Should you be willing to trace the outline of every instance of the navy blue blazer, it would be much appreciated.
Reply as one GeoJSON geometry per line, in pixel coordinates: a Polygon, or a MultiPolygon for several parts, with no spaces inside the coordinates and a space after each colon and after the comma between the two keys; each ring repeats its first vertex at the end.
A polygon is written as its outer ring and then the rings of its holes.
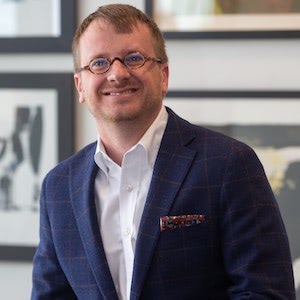
{"type": "MultiPolygon", "coordinates": [[[[260,162],[252,149],[245,144],[223,135],[189,123],[168,110],[169,119],[158,155],[137,238],[131,293],[131,300],[142,299],[256,299],[295,299],[291,259],[288,240],[278,207],[260,162]],[[205,222],[186,227],[176,228],[160,232],[160,217],[165,216],[189,215],[200,214],[205,216],[205,222]]],[[[93,143],[57,166],[47,175],[43,183],[41,195],[40,242],[34,258],[32,299],[102,299],[115,300],[117,296],[103,248],[96,212],[94,192],[94,182],[98,169],[93,157],[97,144],[93,143]]]]}

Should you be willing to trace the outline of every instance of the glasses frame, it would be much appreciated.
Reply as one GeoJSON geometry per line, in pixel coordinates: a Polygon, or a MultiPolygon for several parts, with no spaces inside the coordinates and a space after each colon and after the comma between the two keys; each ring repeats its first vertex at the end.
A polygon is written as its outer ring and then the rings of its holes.
{"type": "Polygon", "coordinates": [[[119,57],[115,57],[112,59],[111,59],[104,57],[99,57],[94,59],[90,61],[88,65],[81,67],[78,71],[79,74],[81,71],[88,70],[92,73],[97,75],[102,74],[106,74],[104,73],[108,72],[112,65],[116,60],[120,61],[123,65],[130,69],[137,69],[143,67],[147,61],[153,61],[158,63],[162,63],[161,59],[155,57],[151,57],[145,56],[142,54],[138,52],[134,52],[136,53],[131,53],[127,55],[122,59],[119,57]],[[99,58],[103,58],[107,60],[109,64],[106,70],[102,72],[97,72],[93,71],[91,66],[93,62],[99,58]],[[128,55],[130,55],[131,54],[139,54],[144,60],[141,65],[135,66],[130,66],[126,64],[125,60],[128,55]]]}

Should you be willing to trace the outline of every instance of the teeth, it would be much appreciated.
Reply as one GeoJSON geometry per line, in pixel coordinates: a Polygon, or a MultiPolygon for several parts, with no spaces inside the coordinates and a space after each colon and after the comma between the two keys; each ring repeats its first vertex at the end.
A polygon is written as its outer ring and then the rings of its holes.
{"type": "Polygon", "coordinates": [[[117,96],[121,95],[128,94],[132,93],[132,90],[126,90],[128,91],[120,92],[112,92],[108,94],[112,96],[117,96]]]}

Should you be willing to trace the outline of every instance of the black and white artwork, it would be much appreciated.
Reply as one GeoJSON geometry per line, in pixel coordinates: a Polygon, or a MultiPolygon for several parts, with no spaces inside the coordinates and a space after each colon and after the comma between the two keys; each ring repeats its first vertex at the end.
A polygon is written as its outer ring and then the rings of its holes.
{"type": "Polygon", "coordinates": [[[73,119],[74,115],[73,90],[73,75],[69,73],[0,73],[0,98],[1,102],[0,119],[0,254],[0,260],[19,261],[32,261],[39,238],[39,199],[42,181],[48,171],[58,163],[72,154],[74,149],[74,128],[73,119]]]}
{"type": "Polygon", "coordinates": [[[201,125],[226,134],[242,141],[249,145],[255,150],[263,165],[267,176],[277,199],[286,227],[290,243],[298,299],[300,299],[300,241],[299,236],[300,220],[298,215],[300,210],[300,203],[299,199],[300,189],[300,120],[299,116],[300,108],[300,97],[298,100],[289,98],[275,99],[257,98],[253,99],[249,98],[223,98],[199,99],[168,98],[164,103],[185,118],[193,123],[201,125]]]}
{"type": "Polygon", "coordinates": [[[21,89],[16,90],[10,89],[0,89],[0,99],[3,104],[0,113],[0,227],[7,230],[0,230],[0,245],[12,245],[35,246],[38,241],[38,235],[39,197],[41,182],[47,171],[57,163],[58,159],[57,117],[58,105],[57,93],[55,90],[21,89]]]}

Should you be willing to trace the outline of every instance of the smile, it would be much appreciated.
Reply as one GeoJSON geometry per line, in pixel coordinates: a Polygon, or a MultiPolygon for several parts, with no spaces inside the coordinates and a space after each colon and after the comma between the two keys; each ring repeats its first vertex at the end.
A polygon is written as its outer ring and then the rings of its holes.
{"type": "Polygon", "coordinates": [[[135,89],[128,89],[130,90],[118,91],[106,92],[103,94],[110,96],[118,96],[123,95],[130,94],[136,91],[135,89]]]}

